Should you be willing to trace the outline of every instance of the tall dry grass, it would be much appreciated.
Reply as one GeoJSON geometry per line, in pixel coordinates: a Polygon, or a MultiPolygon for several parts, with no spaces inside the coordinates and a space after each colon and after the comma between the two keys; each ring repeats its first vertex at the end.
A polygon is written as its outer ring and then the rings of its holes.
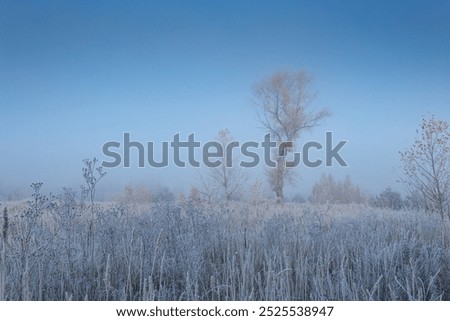
{"type": "Polygon", "coordinates": [[[4,264],[6,276],[4,299],[9,300],[289,300],[450,300],[450,255],[447,238],[448,225],[443,229],[440,219],[412,211],[390,211],[355,205],[315,206],[304,204],[237,203],[209,206],[196,202],[167,200],[149,204],[136,214],[125,204],[99,204],[95,207],[94,254],[93,260],[88,236],[90,216],[69,190],[43,209],[30,225],[26,216],[33,204],[7,204],[9,216],[9,232],[7,236],[4,264]],[[24,244],[24,238],[16,235],[27,236],[28,244],[24,244]]]}

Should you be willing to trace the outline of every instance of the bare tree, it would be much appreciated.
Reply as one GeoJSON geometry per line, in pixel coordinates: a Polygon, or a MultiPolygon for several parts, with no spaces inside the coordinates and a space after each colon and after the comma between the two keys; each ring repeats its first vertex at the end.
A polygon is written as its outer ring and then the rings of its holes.
{"type": "Polygon", "coordinates": [[[233,143],[234,140],[228,129],[221,129],[216,137],[217,147],[222,150],[217,152],[221,155],[215,158],[220,162],[219,166],[209,168],[207,179],[201,176],[201,179],[205,195],[214,195],[215,192],[221,198],[228,202],[239,195],[240,189],[246,178],[240,166],[239,168],[239,161],[238,156],[228,153],[228,145],[233,143]]]}
{"type": "MultiPolygon", "coordinates": [[[[304,71],[290,72],[278,71],[269,77],[255,84],[253,88],[253,93],[258,110],[258,114],[259,120],[265,129],[269,130],[272,137],[278,142],[278,146],[284,142],[291,142],[293,145],[304,131],[311,130],[322,123],[330,115],[326,109],[322,109],[316,112],[310,111],[310,106],[315,97],[315,92],[311,89],[313,78],[304,71]]],[[[286,166],[285,157],[290,148],[288,148],[282,153],[276,153],[276,166],[268,171],[269,184],[275,193],[279,202],[283,201],[283,191],[286,180],[290,180],[292,176],[290,168],[286,166]]]]}
{"type": "Polygon", "coordinates": [[[208,176],[204,175],[199,171],[198,172],[198,176],[201,183],[201,187],[198,188],[199,193],[203,196],[201,197],[204,198],[208,204],[210,204],[215,200],[217,199],[217,192],[215,184],[208,176]]]}
{"type": "Polygon", "coordinates": [[[420,132],[420,136],[409,149],[400,153],[405,177],[403,181],[407,183],[412,189],[420,193],[425,203],[425,207],[434,212],[440,214],[442,220],[444,220],[445,214],[449,214],[450,196],[450,134],[448,131],[448,123],[443,120],[437,120],[432,116],[428,119],[422,117],[420,132]]]}

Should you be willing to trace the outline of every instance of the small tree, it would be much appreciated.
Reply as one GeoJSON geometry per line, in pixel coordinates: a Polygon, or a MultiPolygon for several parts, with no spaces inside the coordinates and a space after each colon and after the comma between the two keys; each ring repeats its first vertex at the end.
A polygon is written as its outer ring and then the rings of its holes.
{"type": "Polygon", "coordinates": [[[425,204],[425,208],[438,213],[443,221],[445,216],[449,212],[450,190],[450,134],[448,131],[448,123],[443,120],[437,120],[432,115],[429,119],[423,118],[420,128],[420,136],[409,149],[400,153],[401,158],[403,165],[404,176],[403,181],[413,190],[421,195],[425,204]]]}
{"type": "Polygon", "coordinates": [[[320,180],[315,183],[310,194],[309,199],[310,202],[316,204],[335,203],[336,197],[335,193],[337,184],[331,174],[326,175],[322,173],[320,180]]]}
{"type": "Polygon", "coordinates": [[[395,210],[400,210],[403,204],[402,198],[400,193],[392,190],[389,186],[382,192],[373,199],[373,206],[383,208],[389,208],[395,210]]]}
{"type": "MultiPolygon", "coordinates": [[[[234,141],[228,129],[221,129],[217,135],[216,140],[220,145],[222,150],[223,156],[217,158],[220,162],[220,166],[209,168],[207,178],[200,176],[203,187],[203,193],[206,195],[216,195],[228,202],[239,195],[242,185],[246,178],[241,167],[239,167],[239,160],[237,156],[233,155],[227,155],[227,146],[234,141]]],[[[212,197],[208,197],[209,200],[212,197]]]]}
{"type": "Polygon", "coordinates": [[[331,174],[327,175],[322,175],[319,181],[314,184],[309,200],[311,203],[320,204],[328,203],[339,204],[348,204],[352,203],[363,204],[367,203],[367,197],[358,186],[354,185],[349,175],[342,181],[335,181],[331,174]]]}
{"type": "MultiPolygon", "coordinates": [[[[319,125],[330,115],[326,108],[313,113],[309,109],[315,95],[311,87],[313,78],[304,71],[292,72],[283,72],[279,71],[267,78],[255,84],[253,89],[253,93],[258,110],[259,121],[264,127],[278,143],[278,147],[282,142],[289,142],[294,143],[304,131],[311,130],[319,125]]],[[[283,191],[286,181],[292,181],[292,175],[290,168],[286,166],[285,156],[288,149],[276,154],[276,166],[268,170],[269,183],[277,198],[277,202],[282,202],[284,197],[283,191]]]]}

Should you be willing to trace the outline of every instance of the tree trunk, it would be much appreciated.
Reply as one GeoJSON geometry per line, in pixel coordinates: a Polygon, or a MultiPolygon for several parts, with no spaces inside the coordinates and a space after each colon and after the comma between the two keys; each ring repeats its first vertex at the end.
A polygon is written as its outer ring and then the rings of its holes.
{"type": "Polygon", "coordinates": [[[285,166],[285,162],[284,157],[279,156],[277,159],[277,166],[276,171],[275,184],[274,188],[276,195],[276,200],[277,204],[283,203],[284,201],[284,197],[283,192],[284,186],[285,166]]]}

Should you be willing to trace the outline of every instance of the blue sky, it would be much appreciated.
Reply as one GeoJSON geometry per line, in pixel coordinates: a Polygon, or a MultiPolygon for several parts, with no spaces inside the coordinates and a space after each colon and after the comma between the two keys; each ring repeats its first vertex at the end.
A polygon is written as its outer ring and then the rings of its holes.
{"type": "MultiPolygon", "coordinates": [[[[130,132],[133,138],[142,142],[169,140],[178,132],[184,137],[193,132],[200,141],[212,139],[221,128],[228,128],[236,139],[261,141],[265,132],[259,128],[252,101],[251,84],[278,70],[306,70],[315,76],[314,88],[319,92],[312,108],[328,107],[332,113],[326,124],[301,138],[300,143],[313,139],[323,142],[326,131],[333,131],[337,140],[350,140],[341,152],[350,167],[343,168],[298,169],[299,179],[295,190],[306,196],[314,182],[324,173],[332,172],[337,178],[349,174],[357,184],[374,194],[389,186],[402,189],[396,182],[400,169],[398,150],[406,148],[412,142],[421,117],[429,112],[442,119],[450,121],[450,1],[242,1],[238,2],[208,1],[0,1],[0,151],[0,194],[6,195],[17,188],[26,190],[30,182],[43,181],[48,190],[58,191],[62,185],[78,187],[82,182],[81,169],[83,158],[103,158],[101,149],[104,142],[121,139],[123,132],[130,132]]],[[[104,180],[104,194],[119,189],[126,183],[165,184],[181,189],[197,183],[195,169],[164,169],[110,169],[104,180]]],[[[251,180],[262,174],[257,169],[250,173],[251,180]]]]}

